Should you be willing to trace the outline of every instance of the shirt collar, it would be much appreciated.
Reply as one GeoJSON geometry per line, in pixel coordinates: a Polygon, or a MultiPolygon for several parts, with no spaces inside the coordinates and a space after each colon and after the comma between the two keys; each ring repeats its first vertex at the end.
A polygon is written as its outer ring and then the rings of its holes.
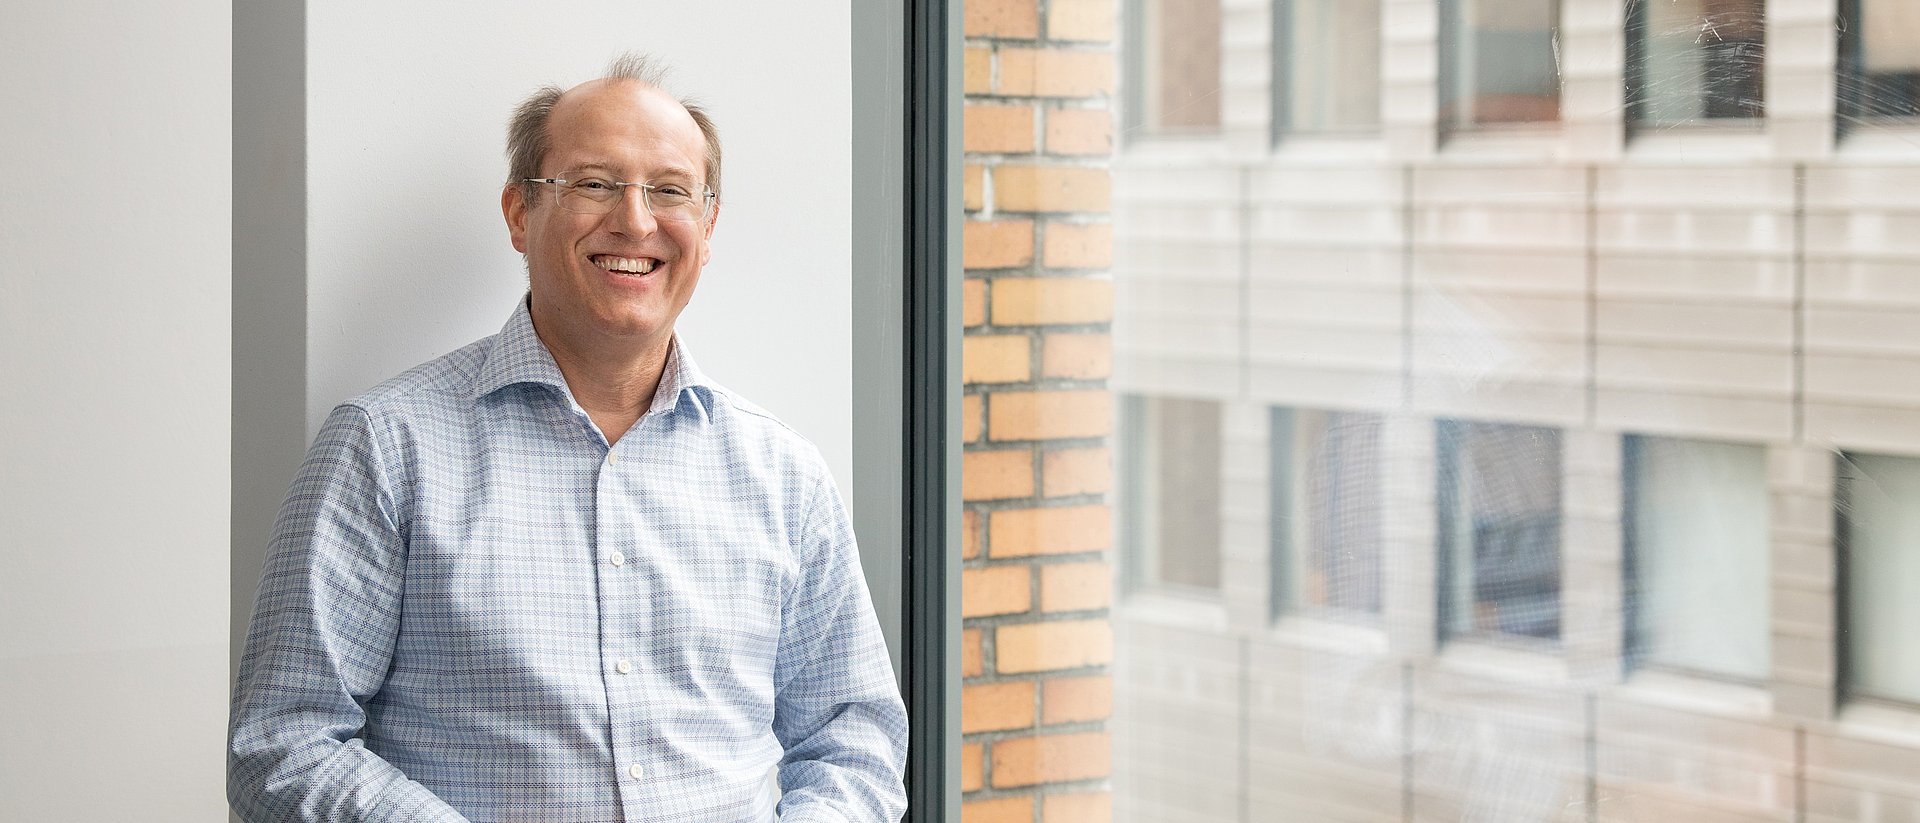
{"type": "MultiPolygon", "coordinates": [[[[502,328],[475,378],[473,397],[479,399],[510,385],[529,383],[550,386],[576,405],[561,371],[532,326],[528,297],[523,297],[512,315],[502,328]]],[[[676,333],[671,341],[667,361],[647,414],[671,412],[678,409],[684,397],[703,424],[709,422],[712,384],[700,370],[676,333]]]]}

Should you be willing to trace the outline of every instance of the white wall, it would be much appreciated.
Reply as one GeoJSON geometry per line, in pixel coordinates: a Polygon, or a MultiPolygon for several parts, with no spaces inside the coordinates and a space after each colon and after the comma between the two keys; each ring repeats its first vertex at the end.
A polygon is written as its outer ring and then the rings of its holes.
{"type": "Polygon", "coordinates": [[[849,1],[676,3],[586,2],[546,6],[523,3],[406,3],[348,0],[309,4],[307,20],[308,318],[308,436],[334,404],[418,363],[497,331],[524,289],[523,264],[508,242],[497,203],[505,175],[504,124],[517,102],[543,83],[567,86],[594,77],[620,51],[638,49],[663,57],[674,67],[670,89],[703,100],[720,126],[725,151],[723,201],[710,264],[679,326],[692,354],[712,377],[777,414],[822,448],[844,492],[851,480],[851,79],[849,1]]]}
{"type": "Polygon", "coordinates": [[[203,821],[220,819],[227,687],[228,463],[230,267],[229,4],[225,2],[119,3],[79,0],[61,4],[11,4],[0,33],[0,174],[7,195],[0,200],[0,469],[0,801],[0,820],[203,821]]]}

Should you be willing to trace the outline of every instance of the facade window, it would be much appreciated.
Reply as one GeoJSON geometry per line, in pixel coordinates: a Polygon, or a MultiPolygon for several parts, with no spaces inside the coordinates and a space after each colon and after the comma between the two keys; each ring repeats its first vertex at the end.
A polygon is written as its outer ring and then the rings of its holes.
{"type": "Polygon", "coordinates": [[[1764,0],[1673,0],[1669,2],[1630,3],[1628,23],[1627,99],[1631,121],[1639,125],[1660,128],[1763,117],[1764,113],[1764,0]]]}
{"type": "Polygon", "coordinates": [[[1128,93],[1125,121],[1131,134],[1166,136],[1212,134],[1221,131],[1221,8],[1219,0],[1128,0],[1127,11],[1132,33],[1127,45],[1129,58],[1124,63],[1128,93]]]}
{"type": "Polygon", "coordinates": [[[1271,414],[1271,444],[1272,534],[1275,546],[1277,606],[1280,611],[1349,618],[1377,615],[1381,608],[1381,564],[1382,490],[1379,449],[1381,424],[1379,415],[1276,409],[1271,414]]]}
{"type": "Polygon", "coordinates": [[[1328,133],[1376,130],[1380,123],[1380,0],[1277,0],[1274,12],[1276,57],[1274,61],[1275,125],[1277,134],[1328,133]]]}
{"type": "Polygon", "coordinates": [[[1843,604],[1842,609],[1846,686],[1851,697],[1920,703],[1920,654],[1915,654],[1915,630],[1920,627],[1920,459],[1846,453],[1839,459],[1836,507],[1841,515],[1843,604]]]}
{"type": "Polygon", "coordinates": [[[1451,130],[1468,130],[1506,124],[1535,124],[1559,121],[1560,70],[1557,0],[1441,0],[1442,53],[1439,95],[1441,127],[1451,130]]]}
{"type": "Polygon", "coordinates": [[[1899,119],[1920,120],[1920,4],[1910,0],[1841,0],[1840,61],[1839,95],[1842,115],[1852,119],[1899,119]]]}
{"type": "Polygon", "coordinates": [[[1627,648],[1632,664],[1750,682],[1763,682],[1770,672],[1768,498],[1765,449],[1747,445],[1631,436],[1624,441],[1623,504],[1626,573],[1627,648]]]}
{"type": "Polygon", "coordinates": [[[1437,449],[1442,629],[1449,637],[1474,636],[1558,640],[1560,624],[1561,559],[1561,449],[1559,432],[1547,428],[1444,420],[1439,424],[1437,449]]]}
{"type": "Polygon", "coordinates": [[[1123,484],[1121,535],[1134,587],[1212,591],[1219,588],[1220,564],[1221,408],[1215,401],[1153,397],[1127,397],[1121,412],[1123,484]]]}

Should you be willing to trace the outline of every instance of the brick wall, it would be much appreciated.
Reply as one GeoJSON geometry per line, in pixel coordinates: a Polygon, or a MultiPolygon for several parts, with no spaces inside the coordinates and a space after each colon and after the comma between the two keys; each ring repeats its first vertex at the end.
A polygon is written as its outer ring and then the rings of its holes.
{"type": "Polygon", "coordinates": [[[963,461],[963,819],[969,821],[1108,821],[1109,797],[1112,629],[1109,621],[1111,518],[1108,502],[1112,403],[1106,384],[1112,359],[1108,325],[1112,313],[1110,196],[1115,0],[966,0],[964,12],[964,222],[963,461]]]}

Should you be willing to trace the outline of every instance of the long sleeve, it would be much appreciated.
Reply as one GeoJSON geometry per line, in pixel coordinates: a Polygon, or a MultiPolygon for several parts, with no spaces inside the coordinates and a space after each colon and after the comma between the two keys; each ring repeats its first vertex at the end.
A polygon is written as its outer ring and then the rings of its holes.
{"type": "Polygon", "coordinates": [[[787,823],[802,821],[898,821],[907,805],[903,782],[907,742],[907,719],[862,573],[848,516],[828,478],[823,476],[813,491],[803,521],[800,576],[786,603],[781,647],[776,662],[774,731],[786,752],[781,764],[779,818],[787,823]]]}
{"type": "Polygon", "coordinates": [[[328,417],[301,468],[276,523],[233,698],[228,754],[228,794],[234,809],[248,821],[326,821],[333,823],[392,821],[465,821],[464,817],[424,787],[369,750],[359,737],[366,721],[365,702],[380,689],[388,669],[399,624],[405,569],[405,545],[375,423],[362,408],[343,404],[328,417]]]}

